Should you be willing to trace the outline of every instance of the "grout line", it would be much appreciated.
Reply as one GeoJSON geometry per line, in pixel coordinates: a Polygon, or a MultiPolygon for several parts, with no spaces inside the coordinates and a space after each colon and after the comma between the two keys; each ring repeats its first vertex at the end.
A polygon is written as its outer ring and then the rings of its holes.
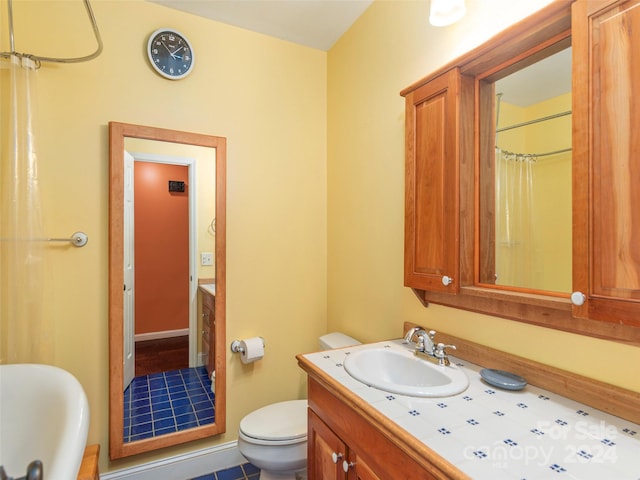
{"type": "Polygon", "coordinates": [[[174,431],[180,431],[176,410],[175,401],[187,398],[191,411],[186,411],[183,415],[191,415],[192,421],[185,421],[183,429],[209,424],[215,420],[214,395],[209,393],[210,383],[205,367],[196,367],[136,377],[125,393],[125,410],[128,410],[128,414],[124,420],[125,426],[128,420],[128,427],[123,426],[125,443],[132,441],[132,436],[136,439],[149,438],[156,436],[156,428],[166,432],[172,426],[157,427],[156,422],[162,423],[162,420],[172,419],[174,431]],[[134,408],[141,408],[148,407],[148,413],[144,413],[139,416],[149,415],[150,422],[136,423],[136,417],[133,413],[134,403],[142,404],[134,408]],[[157,398],[166,396],[168,408],[160,410],[153,408],[159,404],[157,398]],[[145,430],[141,433],[134,434],[134,426],[144,425],[150,423],[150,433],[145,430]],[[206,415],[210,407],[214,417],[208,416],[203,419],[199,418],[198,413],[206,415]],[[200,404],[208,402],[204,408],[196,409],[196,404],[200,404]],[[201,401],[194,403],[194,397],[202,397],[201,401]],[[180,378],[177,383],[172,382],[173,377],[180,378]],[[160,413],[171,409],[170,415],[160,413]],[[170,387],[174,388],[173,393],[170,387]],[[157,393],[163,391],[167,393],[157,393]]]}

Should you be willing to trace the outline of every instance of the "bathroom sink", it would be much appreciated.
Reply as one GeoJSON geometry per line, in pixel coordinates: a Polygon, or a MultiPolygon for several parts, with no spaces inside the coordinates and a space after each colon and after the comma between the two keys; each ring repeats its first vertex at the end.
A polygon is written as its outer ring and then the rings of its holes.
{"type": "Polygon", "coordinates": [[[29,464],[35,460],[41,460],[45,479],[50,480],[68,480],[76,478],[81,464],[86,443],[89,424],[89,406],[84,390],[76,378],[67,371],[53,366],[37,364],[10,364],[0,366],[0,452],[0,463],[9,477],[21,478],[25,476],[29,464]]]}
{"type": "Polygon", "coordinates": [[[443,397],[455,395],[465,390],[468,385],[468,379],[465,373],[456,365],[440,366],[415,355],[412,350],[396,345],[390,345],[386,347],[364,348],[352,351],[346,358],[344,362],[344,368],[352,377],[361,382],[387,392],[417,397],[443,397]]]}

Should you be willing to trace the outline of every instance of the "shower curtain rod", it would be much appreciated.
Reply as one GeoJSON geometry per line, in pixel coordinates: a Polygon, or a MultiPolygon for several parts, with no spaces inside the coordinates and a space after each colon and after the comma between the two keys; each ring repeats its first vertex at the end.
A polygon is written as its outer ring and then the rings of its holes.
{"type": "Polygon", "coordinates": [[[82,231],[78,231],[73,233],[70,238],[54,238],[50,237],[44,238],[34,238],[30,239],[0,238],[0,241],[5,242],[13,241],[14,242],[67,242],[77,247],[82,247],[87,244],[88,240],[88,235],[82,231]]]}
{"type": "Polygon", "coordinates": [[[41,62],[67,63],[77,63],[91,60],[100,55],[103,49],[103,45],[101,37],[89,0],[83,0],[87,13],[91,22],[95,37],[98,44],[97,50],[93,53],[87,56],[71,58],[62,58],[38,56],[33,54],[20,53],[15,51],[15,43],[13,25],[13,17],[12,0],[8,0],[8,16],[9,30],[10,52],[0,52],[0,57],[5,58],[9,58],[15,56],[22,58],[28,58],[32,60],[36,63],[36,68],[39,68],[41,62]]]}
{"type": "Polygon", "coordinates": [[[571,110],[563,112],[558,113],[521,123],[505,127],[499,128],[501,129],[496,129],[496,133],[529,125],[561,117],[572,114],[571,110]]]}
{"type": "Polygon", "coordinates": [[[497,145],[496,148],[508,155],[512,155],[524,157],[533,157],[537,158],[538,157],[549,156],[563,153],[572,151],[572,148],[568,148],[547,152],[538,154],[534,153],[517,153],[503,150],[497,145]]]}

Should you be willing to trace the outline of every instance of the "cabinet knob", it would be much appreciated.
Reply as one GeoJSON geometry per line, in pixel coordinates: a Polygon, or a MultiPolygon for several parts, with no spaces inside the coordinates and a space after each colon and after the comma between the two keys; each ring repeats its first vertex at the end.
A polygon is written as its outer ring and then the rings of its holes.
{"type": "Polygon", "coordinates": [[[337,464],[339,459],[343,458],[343,454],[342,453],[338,453],[334,452],[332,454],[332,460],[334,464],[337,464]]]}
{"type": "Polygon", "coordinates": [[[442,279],[442,284],[446,286],[450,285],[453,281],[453,280],[451,277],[447,276],[443,276],[442,279]]]}
{"type": "Polygon", "coordinates": [[[570,298],[573,305],[580,306],[584,304],[586,300],[586,296],[581,292],[580,291],[576,291],[572,293],[570,298]]]}
{"type": "Polygon", "coordinates": [[[343,470],[346,474],[349,470],[349,469],[355,466],[355,462],[347,462],[346,460],[344,461],[343,462],[343,470]]]}

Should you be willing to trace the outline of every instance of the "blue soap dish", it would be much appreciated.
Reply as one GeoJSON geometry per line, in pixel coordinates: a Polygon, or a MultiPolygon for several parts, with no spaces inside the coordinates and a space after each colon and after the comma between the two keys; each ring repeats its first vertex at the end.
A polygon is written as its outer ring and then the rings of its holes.
{"type": "Polygon", "coordinates": [[[527,381],[523,378],[513,373],[500,370],[490,369],[484,369],[480,371],[480,375],[486,382],[495,387],[510,390],[521,390],[527,385],[527,381]]]}

